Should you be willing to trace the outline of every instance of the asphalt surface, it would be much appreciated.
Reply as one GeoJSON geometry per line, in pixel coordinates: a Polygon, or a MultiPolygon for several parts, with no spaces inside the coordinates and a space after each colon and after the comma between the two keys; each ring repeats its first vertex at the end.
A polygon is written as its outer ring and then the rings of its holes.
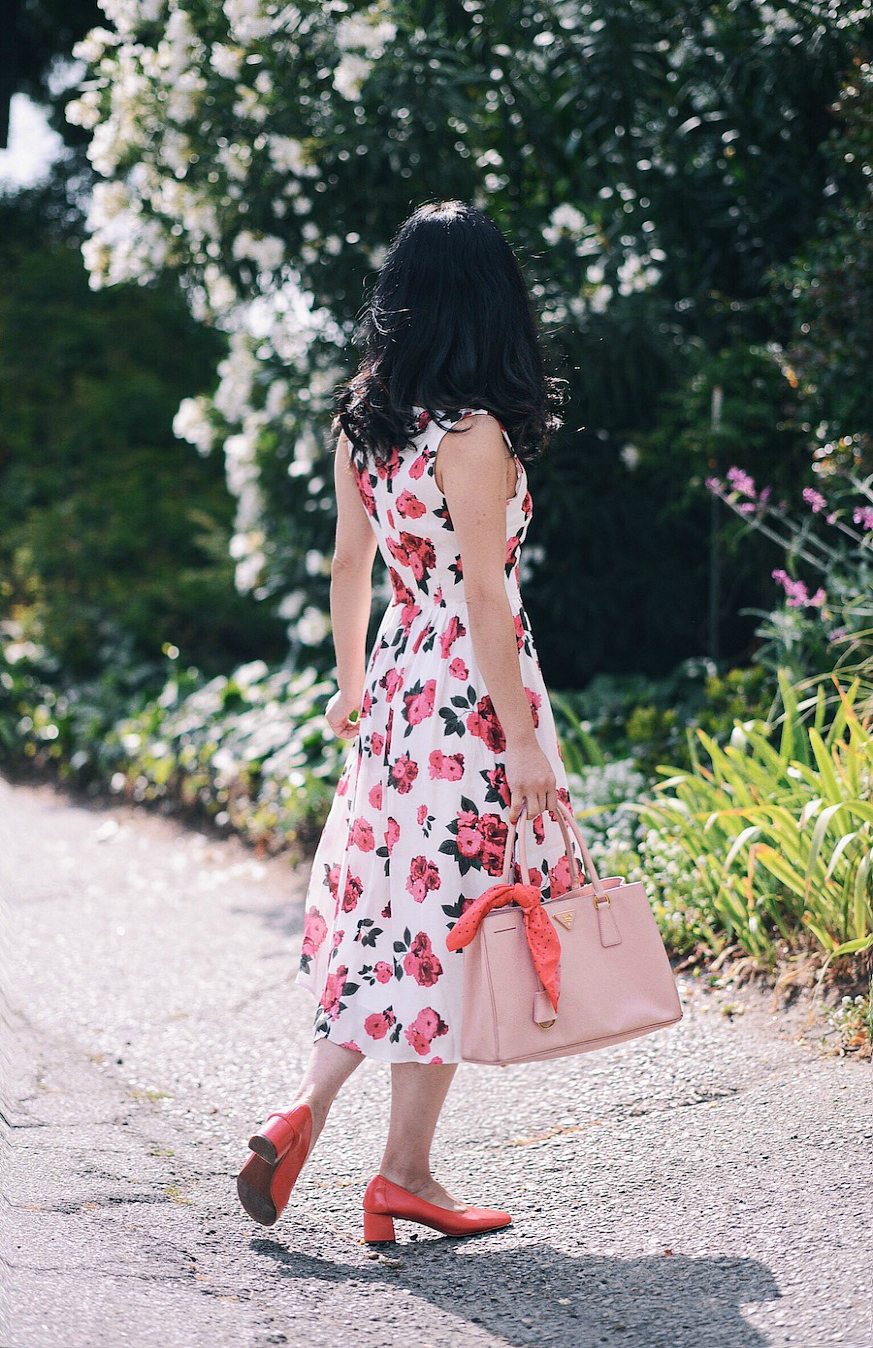
{"type": "Polygon", "coordinates": [[[460,1241],[400,1223],[398,1245],[381,1254],[361,1243],[361,1193],[381,1158],[390,1069],[367,1061],[345,1086],[281,1221],[269,1229],[254,1224],[237,1204],[235,1181],[251,1130],[272,1107],[289,1102],[309,1048],[313,1002],[293,984],[306,865],[280,857],[262,863],[237,840],[221,841],[147,812],[79,803],[47,787],[13,787],[0,779],[4,1108],[1,1348],[235,1348],[353,1342],[361,1348],[527,1345],[735,1348],[873,1344],[871,1065],[826,1055],[759,1010],[726,1016],[723,998],[680,976],[684,1018],[678,1026],[610,1049],[555,1063],[503,1069],[461,1065],[438,1130],[434,1171],[463,1200],[509,1208],[515,1223],[505,1231],[460,1241]]]}

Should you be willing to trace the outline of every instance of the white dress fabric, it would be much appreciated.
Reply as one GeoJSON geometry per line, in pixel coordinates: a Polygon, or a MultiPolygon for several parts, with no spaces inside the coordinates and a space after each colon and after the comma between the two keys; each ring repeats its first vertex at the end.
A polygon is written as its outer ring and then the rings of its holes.
{"type": "MultiPolygon", "coordinates": [[[[464,592],[463,568],[447,502],[433,477],[436,452],[445,431],[423,408],[412,409],[419,429],[412,445],[394,453],[387,465],[370,465],[362,471],[349,459],[393,587],[368,660],[357,735],[350,746],[314,857],[306,895],[303,939],[296,980],[317,999],[313,1034],[380,1060],[448,1063],[461,1061],[463,951],[447,951],[446,936],[465,908],[500,879],[503,869],[510,797],[505,774],[505,737],[474,655],[464,592]]],[[[519,587],[519,561],[533,509],[524,463],[514,455],[518,472],[516,492],[506,503],[505,585],[514,620],[519,662],[537,739],[556,774],[559,800],[571,803],[552,711],[519,587]]],[[[525,828],[529,883],[540,883],[544,900],[566,891],[571,881],[560,824],[547,810],[525,828]]],[[[479,407],[458,412],[451,422],[467,414],[489,415],[479,407]]],[[[511,878],[521,878],[515,860],[511,878]]]]}

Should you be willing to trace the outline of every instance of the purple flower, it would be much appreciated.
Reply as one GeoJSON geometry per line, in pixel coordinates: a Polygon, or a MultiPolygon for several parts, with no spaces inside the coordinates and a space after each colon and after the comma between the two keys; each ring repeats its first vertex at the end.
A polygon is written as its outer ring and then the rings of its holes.
{"type": "Polygon", "coordinates": [[[727,478],[733,488],[741,494],[754,498],[756,494],[755,484],[753,478],[744,470],[733,465],[727,472],[727,478]]]}
{"type": "Polygon", "coordinates": [[[705,486],[711,493],[720,494],[722,485],[720,479],[714,476],[709,476],[705,478],[705,486]]]}
{"type": "Polygon", "coordinates": [[[860,506],[855,508],[853,515],[853,522],[861,526],[865,531],[869,530],[873,530],[873,507],[867,506],[860,506]]]}
{"type": "Polygon", "coordinates": [[[827,504],[826,498],[822,494],[812,487],[805,487],[802,492],[803,500],[810,506],[813,513],[817,513],[826,508],[827,504]]]}
{"type": "Polygon", "coordinates": [[[772,577],[781,585],[787,597],[788,606],[800,608],[807,607],[821,607],[826,598],[826,592],[821,586],[812,597],[809,594],[806,586],[803,581],[792,579],[783,568],[775,568],[771,573],[772,577]]]}

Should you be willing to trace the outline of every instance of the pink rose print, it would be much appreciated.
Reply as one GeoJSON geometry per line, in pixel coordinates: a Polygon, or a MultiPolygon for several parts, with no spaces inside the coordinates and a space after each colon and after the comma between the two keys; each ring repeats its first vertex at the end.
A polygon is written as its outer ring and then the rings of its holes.
{"type": "Polygon", "coordinates": [[[390,981],[394,974],[393,968],[386,961],[380,961],[375,964],[373,971],[376,979],[379,983],[384,984],[390,981]]]}
{"type": "Polygon", "coordinates": [[[350,835],[350,843],[363,851],[372,851],[375,845],[375,841],[372,826],[366,818],[358,816],[353,823],[350,835]]]}
{"type": "Polygon", "coordinates": [[[381,732],[373,731],[371,738],[371,749],[373,753],[378,756],[382,754],[384,747],[384,737],[381,732]]]}
{"type": "Polygon", "coordinates": [[[453,658],[448,667],[449,671],[452,676],[461,680],[467,680],[469,677],[469,669],[465,662],[459,657],[453,658]]]}
{"type": "Polygon", "coordinates": [[[340,966],[335,972],[328,974],[320,1000],[320,1005],[330,1019],[336,1019],[339,1008],[339,1003],[348,970],[347,966],[340,966]]]}
{"type": "Polygon", "coordinates": [[[360,877],[354,876],[348,871],[346,880],[346,884],[342,900],[342,910],[347,913],[352,911],[356,908],[362,892],[362,884],[360,877]]]}
{"type": "Polygon", "coordinates": [[[428,892],[439,888],[441,884],[441,879],[437,865],[424,856],[417,856],[412,859],[406,885],[406,889],[419,904],[424,901],[428,892]]]}
{"type": "Polygon", "coordinates": [[[433,1039],[447,1032],[448,1026],[433,1008],[428,1007],[422,1010],[415,1019],[407,1027],[405,1031],[405,1037],[415,1052],[422,1056],[426,1056],[430,1051],[433,1039]]]}
{"type": "Polygon", "coordinates": [[[525,687],[525,691],[532,711],[533,723],[536,728],[539,724],[539,717],[538,713],[542,700],[541,696],[531,688],[525,687]]]}
{"type": "Polygon", "coordinates": [[[400,828],[397,820],[389,815],[387,826],[384,835],[387,850],[389,855],[400,836],[400,828]]]}
{"type": "Polygon", "coordinates": [[[457,781],[462,779],[464,770],[464,755],[460,752],[448,755],[437,749],[431,751],[429,758],[430,775],[432,779],[439,780],[457,781]]]}
{"type": "Polygon", "coordinates": [[[424,803],[418,807],[416,814],[416,820],[420,828],[423,825],[427,818],[428,812],[428,808],[424,803]]]}
{"type": "Polygon", "coordinates": [[[442,965],[432,949],[430,938],[423,932],[419,932],[414,939],[409,951],[404,958],[403,965],[405,972],[413,977],[418,985],[424,987],[432,987],[443,973],[442,965]]]}
{"type": "Polygon", "coordinates": [[[490,696],[486,694],[477,702],[476,709],[469,713],[466,721],[467,729],[474,735],[482,739],[489,749],[497,753],[503,752],[507,746],[503,729],[494,709],[490,696]]]}
{"type": "Polygon", "coordinates": [[[467,629],[457,616],[453,615],[448,625],[440,637],[440,642],[441,652],[444,659],[448,659],[452,645],[462,636],[466,634],[467,629]]]}
{"type": "MultiPolygon", "coordinates": [[[[346,1040],[339,1046],[359,1053],[363,1052],[362,1051],[359,1046],[352,1040],[346,1040]]],[[[433,1058],[431,1061],[435,1061],[433,1058]]]]}
{"type": "Polygon", "coordinates": [[[376,811],[380,810],[382,805],[383,790],[382,783],[378,781],[370,790],[367,797],[369,805],[376,811]]]}
{"type": "Polygon", "coordinates": [[[418,765],[411,757],[409,752],[398,757],[389,772],[389,782],[402,794],[407,794],[412,788],[418,773],[418,765]]]}
{"type": "Polygon", "coordinates": [[[304,930],[302,946],[303,952],[311,956],[317,953],[327,934],[327,925],[316,906],[311,906],[305,914],[304,930]]]}
{"type": "Polygon", "coordinates": [[[326,868],[325,881],[329,892],[334,901],[337,901],[339,879],[341,870],[341,863],[337,863],[331,867],[326,868]]]}
{"type": "Polygon", "coordinates": [[[435,679],[426,680],[425,685],[416,684],[411,691],[403,695],[404,708],[403,714],[410,728],[419,724],[433,714],[436,683],[435,679]]]}
{"type": "Polygon", "coordinates": [[[403,671],[393,668],[387,671],[380,683],[384,688],[386,693],[386,699],[391,702],[397,689],[403,685],[403,671]]]}
{"type": "Polygon", "coordinates": [[[390,1006],[382,1012],[369,1015],[364,1019],[364,1027],[367,1034],[375,1040],[383,1039],[397,1020],[390,1006]]]}
{"type": "Polygon", "coordinates": [[[549,868],[549,874],[550,897],[556,897],[571,889],[571,878],[568,860],[565,853],[555,865],[549,868]]]}
{"type": "Polygon", "coordinates": [[[403,518],[417,519],[426,513],[426,505],[411,492],[404,490],[398,495],[396,503],[398,512],[403,518]]]}

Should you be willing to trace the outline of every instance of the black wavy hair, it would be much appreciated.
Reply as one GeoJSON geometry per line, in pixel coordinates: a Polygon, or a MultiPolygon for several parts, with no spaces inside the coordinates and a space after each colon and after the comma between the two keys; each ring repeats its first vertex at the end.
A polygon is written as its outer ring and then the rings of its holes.
{"type": "Polygon", "coordinates": [[[384,464],[395,449],[402,452],[415,433],[412,406],[423,408],[442,426],[441,413],[451,422],[464,407],[484,407],[502,421],[521,460],[539,456],[562,423],[555,410],[561,405],[563,381],[548,376],[545,369],[539,328],[521,266],[499,227],[481,210],[458,200],[446,200],[421,204],[402,224],[392,241],[360,320],[355,342],[365,347],[357,373],[337,389],[332,433],[346,432],[356,462],[362,469],[371,457],[384,464]]]}

